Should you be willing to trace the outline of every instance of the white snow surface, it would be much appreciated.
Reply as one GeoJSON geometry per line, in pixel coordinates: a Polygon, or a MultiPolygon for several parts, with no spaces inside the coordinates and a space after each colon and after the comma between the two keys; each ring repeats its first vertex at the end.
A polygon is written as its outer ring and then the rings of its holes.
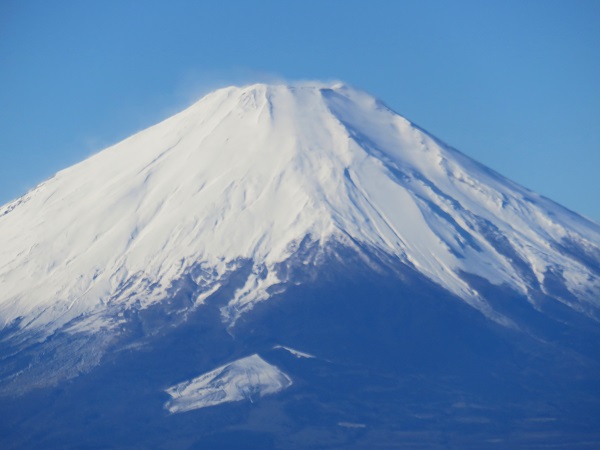
{"type": "Polygon", "coordinates": [[[301,359],[302,358],[311,359],[315,358],[315,356],[292,348],[280,345],[277,345],[272,348],[275,349],[281,349],[286,351],[297,358],[301,359]]]}
{"type": "Polygon", "coordinates": [[[332,241],[350,245],[354,242],[383,252],[412,267],[490,317],[508,324],[461,276],[464,271],[528,295],[533,285],[542,284],[547,271],[557,269],[578,301],[564,300],[579,311],[600,302],[598,277],[583,263],[555,246],[566,239],[593,254],[600,254],[600,227],[546,199],[515,184],[436,139],[367,94],[341,84],[329,86],[314,84],[295,86],[258,84],[217,90],[180,113],[56,174],[21,198],[0,208],[0,325],[17,324],[21,330],[36,329],[48,334],[68,324],[77,332],[115,326],[120,318],[102,314],[110,308],[144,308],[165,298],[172,283],[197,263],[203,270],[194,280],[206,293],[197,297],[198,305],[220,287],[219,281],[244,259],[252,262],[254,270],[223,311],[223,318],[231,324],[257,302],[269,298],[269,288],[281,282],[276,265],[292,256],[305,236],[323,247],[332,241]],[[498,250],[482,232],[482,223],[488,223],[514,248],[514,255],[498,250]],[[513,262],[522,259],[532,274],[526,277],[513,262]]]}
{"type": "Polygon", "coordinates": [[[229,402],[247,400],[252,401],[257,398],[277,393],[292,385],[292,380],[284,373],[275,366],[266,362],[259,355],[255,354],[225,365],[191,380],[180,383],[165,390],[172,398],[164,406],[172,413],[179,413],[229,402]]]}

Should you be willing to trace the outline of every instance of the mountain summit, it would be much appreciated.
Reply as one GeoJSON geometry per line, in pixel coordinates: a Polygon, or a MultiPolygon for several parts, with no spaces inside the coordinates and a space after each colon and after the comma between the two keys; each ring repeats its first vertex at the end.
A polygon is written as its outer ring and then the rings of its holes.
{"type": "MultiPolygon", "coordinates": [[[[132,348],[146,348],[150,340],[191,327],[196,317],[211,321],[208,327],[243,346],[211,357],[198,367],[214,378],[225,371],[233,384],[247,387],[220,395],[221,385],[205,377],[184,386],[200,386],[202,401],[188,399],[186,404],[217,405],[224,399],[252,399],[287,388],[298,389],[291,375],[257,356],[265,344],[276,363],[285,352],[269,315],[295,304],[298,323],[324,314],[321,308],[298,294],[302,289],[335,289],[344,273],[366,278],[358,289],[374,286],[375,293],[356,298],[346,291],[320,307],[336,310],[336,326],[348,332],[369,323],[375,328],[395,326],[374,303],[363,324],[345,322],[349,310],[362,310],[378,296],[394,299],[385,308],[397,308],[412,301],[411,313],[403,312],[403,320],[421,308],[427,308],[425,326],[439,326],[428,314],[435,308],[455,311],[441,316],[442,322],[465,317],[509,341],[517,336],[559,346],[575,359],[582,355],[598,363],[596,351],[589,351],[589,338],[572,338],[573,330],[583,328],[597,338],[600,318],[600,226],[510,181],[450,147],[367,94],[341,84],[288,86],[258,84],[217,90],[180,113],[62,171],[21,198],[0,208],[0,322],[3,326],[0,392],[32,395],[32,388],[51,389],[69,379],[84,379],[103,369],[107,357],[132,348]],[[239,337],[257,328],[262,337],[239,337]]],[[[298,331],[287,339],[315,344],[298,331]]],[[[363,429],[340,417],[341,429],[363,429]]],[[[177,374],[160,381],[176,387],[177,374]]],[[[405,329],[404,344],[418,338],[405,329]]],[[[322,356],[335,361],[335,346],[322,356]]],[[[195,368],[177,372],[191,379],[195,368]]],[[[319,348],[302,348],[316,354],[319,348]]]]}

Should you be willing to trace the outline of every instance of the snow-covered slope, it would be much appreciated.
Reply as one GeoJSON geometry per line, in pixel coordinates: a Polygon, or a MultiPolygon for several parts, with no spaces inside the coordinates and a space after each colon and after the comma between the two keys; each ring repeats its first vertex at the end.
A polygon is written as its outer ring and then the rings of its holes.
{"type": "Polygon", "coordinates": [[[61,328],[73,331],[92,331],[101,328],[115,328],[128,308],[144,308],[171,296],[174,281],[188,275],[196,286],[196,305],[221,288],[222,281],[245,261],[252,265],[252,272],[221,313],[230,325],[257,302],[268,299],[271,286],[285,287],[285,274],[278,270],[279,264],[295,256],[302,242],[314,242],[317,254],[331,244],[372,249],[423,274],[494,320],[510,326],[512,320],[494,309],[471,281],[476,276],[524,295],[533,304],[546,294],[596,319],[600,301],[600,226],[591,222],[511,182],[446,145],[364,93],[342,85],[259,85],[232,87],[213,92],[184,111],[61,172],[21,198],[0,208],[0,324],[22,331],[34,330],[46,336],[61,328]]]}
{"type": "Polygon", "coordinates": [[[266,362],[259,355],[255,354],[225,365],[188,381],[183,382],[169,388],[166,392],[173,398],[164,406],[172,413],[178,413],[225,403],[239,401],[246,399],[250,401],[263,396],[277,393],[291,386],[292,380],[275,366],[266,362]]]}

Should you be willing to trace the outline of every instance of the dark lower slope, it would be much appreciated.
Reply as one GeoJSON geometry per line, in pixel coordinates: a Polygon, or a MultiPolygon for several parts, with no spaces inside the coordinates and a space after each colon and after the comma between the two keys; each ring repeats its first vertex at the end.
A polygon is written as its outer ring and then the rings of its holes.
{"type": "Polygon", "coordinates": [[[525,331],[510,330],[499,326],[406,267],[393,272],[370,268],[352,253],[340,252],[318,269],[318,278],[292,266],[294,277],[303,276],[303,284],[287,286],[286,291],[261,304],[228,331],[221,322],[219,308],[227,302],[234,289],[244,281],[243,271],[183,322],[171,327],[169,320],[181,299],[137,313],[120,341],[113,343],[96,368],[54,388],[39,389],[17,397],[3,397],[0,403],[0,448],[179,448],[208,449],[331,448],[598,448],[600,444],[600,327],[579,315],[569,315],[561,322],[562,309],[546,299],[547,309],[557,306],[552,315],[536,311],[523,299],[493,286],[481,286],[525,331]],[[277,395],[171,415],[162,407],[168,399],[165,388],[208,371],[221,364],[256,353],[291,376],[294,385],[277,395]],[[317,356],[313,359],[297,358],[275,345],[285,345],[317,356]]]}

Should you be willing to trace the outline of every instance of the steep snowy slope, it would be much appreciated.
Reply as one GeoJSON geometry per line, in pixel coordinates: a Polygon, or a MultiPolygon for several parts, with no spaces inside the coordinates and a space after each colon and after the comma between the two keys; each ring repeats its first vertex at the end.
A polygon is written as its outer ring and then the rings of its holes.
{"type": "Polygon", "coordinates": [[[342,85],[272,86],[231,87],[211,93],[186,110],[58,174],[19,199],[0,208],[0,322],[16,336],[32,330],[38,340],[60,329],[78,333],[113,328],[126,321],[127,309],[143,309],[173,295],[183,278],[192,283],[195,306],[219,290],[227,277],[249,261],[253,269],[222,311],[223,320],[230,325],[275,289],[284,289],[288,280],[282,264],[293,258],[305,258],[305,263],[316,264],[328,247],[347,246],[385,255],[382,260],[408,265],[494,320],[507,326],[515,326],[513,318],[495,309],[472,281],[482,279],[524,295],[534,306],[547,295],[597,320],[600,303],[600,227],[593,223],[513,183],[440,142],[369,95],[342,85]],[[311,248],[300,256],[300,248],[311,248]]]}

